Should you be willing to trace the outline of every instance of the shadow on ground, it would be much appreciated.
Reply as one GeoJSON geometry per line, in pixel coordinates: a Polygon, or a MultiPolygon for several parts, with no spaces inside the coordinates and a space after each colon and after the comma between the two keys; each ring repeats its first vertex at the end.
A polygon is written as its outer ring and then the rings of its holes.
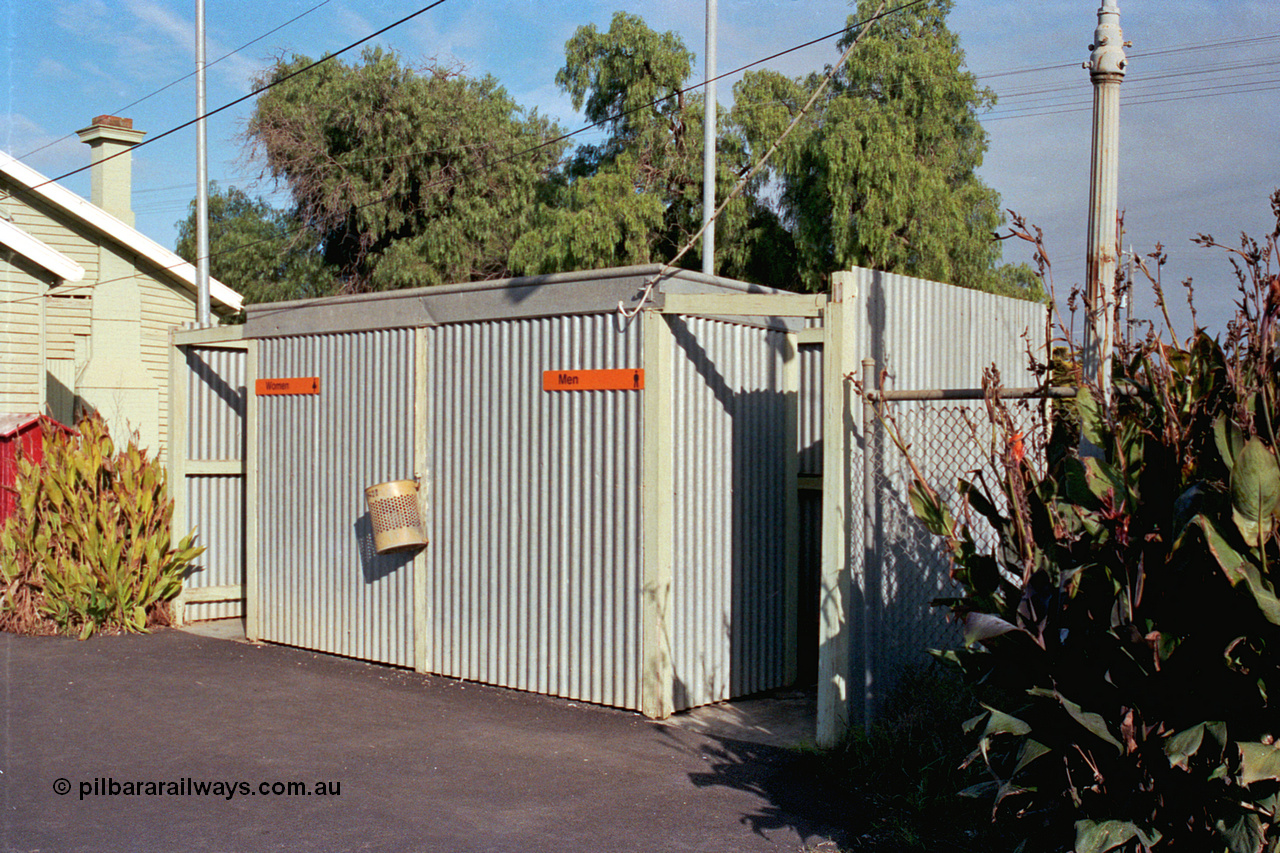
{"type": "Polygon", "coordinates": [[[698,789],[727,789],[747,795],[754,808],[739,815],[739,822],[761,838],[793,834],[812,846],[829,841],[844,850],[855,840],[847,828],[851,823],[847,808],[822,780],[817,771],[818,763],[813,753],[802,748],[788,748],[718,736],[706,736],[698,747],[706,769],[688,774],[690,782],[698,789]]]}

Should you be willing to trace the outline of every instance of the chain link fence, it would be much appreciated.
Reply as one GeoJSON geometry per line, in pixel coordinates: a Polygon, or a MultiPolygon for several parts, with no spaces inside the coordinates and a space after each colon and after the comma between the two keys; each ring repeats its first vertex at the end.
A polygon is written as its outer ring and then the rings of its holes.
{"type": "MultiPolygon", "coordinates": [[[[985,401],[926,399],[960,392],[925,391],[878,394],[878,417],[865,418],[851,451],[851,506],[863,508],[863,523],[852,525],[851,557],[863,566],[862,596],[867,630],[861,641],[868,646],[866,675],[875,696],[883,697],[903,671],[927,664],[929,650],[955,648],[962,640],[957,626],[949,620],[947,608],[933,606],[934,600],[962,595],[962,589],[950,577],[951,565],[942,540],[928,532],[912,513],[907,490],[913,478],[912,462],[925,480],[942,497],[955,517],[968,521],[980,549],[994,549],[996,535],[985,519],[970,510],[958,490],[959,481],[985,481],[1001,510],[999,484],[1008,440],[1006,432],[994,426],[985,401]],[[869,464],[870,476],[862,476],[869,464]]],[[[1049,430],[1048,403],[1042,398],[1004,401],[1016,441],[1032,466],[1043,466],[1049,430]]]]}

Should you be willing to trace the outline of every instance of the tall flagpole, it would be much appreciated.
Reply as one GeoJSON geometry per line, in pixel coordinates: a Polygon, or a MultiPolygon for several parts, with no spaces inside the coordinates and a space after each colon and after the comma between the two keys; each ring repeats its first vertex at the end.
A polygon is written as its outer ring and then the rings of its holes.
{"type": "Polygon", "coordinates": [[[197,323],[202,327],[211,324],[209,275],[208,192],[206,113],[205,40],[205,11],[204,0],[196,0],[196,12],[195,39],[197,90],[197,192],[196,219],[197,243],[197,323]]]}
{"type": "Polygon", "coordinates": [[[703,223],[705,227],[702,246],[702,272],[713,276],[715,270],[715,225],[712,221],[716,205],[716,128],[717,124],[716,73],[717,11],[716,0],[706,0],[706,19],[705,86],[703,201],[703,223]]]}

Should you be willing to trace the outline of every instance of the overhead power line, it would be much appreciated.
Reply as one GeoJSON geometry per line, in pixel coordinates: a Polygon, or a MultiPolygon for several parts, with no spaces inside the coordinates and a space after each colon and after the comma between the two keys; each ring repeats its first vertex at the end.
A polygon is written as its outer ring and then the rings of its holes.
{"type": "MultiPolygon", "coordinates": [[[[485,164],[485,170],[532,153],[572,137],[683,94],[699,89],[709,81],[705,80],[653,100],[646,104],[611,115],[601,120],[485,164]]],[[[212,115],[298,75],[391,29],[441,4],[446,0],[437,0],[428,6],[334,53],[258,90],[206,114],[212,115]]],[[[717,76],[716,80],[726,77],[866,25],[870,21],[861,21],[836,31],[776,53],[717,76]]],[[[271,238],[261,238],[209,255],[210,259],[266,242],[271,238]]],[[[925,0],[911,0],[870,20],[876,20],[918,4],[925,0]]],[[[67,286],[63,292],[90,290],[95,286],[117,280],[109,279],[90,284],[67,286]]],[[[386,202],[394,195],[390,194],[359,205],[353,209],[359,210],[386,202]]],[[[152,142],[193,124],[194,120],[173,128],[147,141],[152,142]]],[[[55,178],[49,179],[36,186],[43,186],[90,168],[86,166],[55,178]]],[[[0,305],[36,300],[43,297],[37,296],[0,301],[0,305]]],[[[443,185],[472,175],[436,180],[427,186],[443,185]]],[[[305,224],[289,235],[296,238],[310,227],[305,224]]],[[[384,160],[413,155],[409,154],[366,159],[371,160],[384,160]]],[[[178,264],[163,269],[173,269],[178,264]]],[[[183,265],[190,263],[184,260],[183,265]]]]}
{"type": "MultiPolygon", "coordinates": [[[[447,0],[436,0],[426,6],[344,47],[282,77],[264,85],[244,95],[192,119],[155,135],[136,144],[133,148],[101,159],[97,163],[102,163],[141,147],[154,143],[190,126],[194,125],[202,119],[215,115],[330,61],[347,52],[443,4],[447,0]]],[[[63,180],[68,177],[90,169],[94,164],[80,167],[53,178],[48,179],[34,188],[63,180]]]]}
{"type": "MultiPolygon", "coordinates": [[[[206,69],[240,52],[333,1],[331,0],[322,0],[320,2],[301,13],[206,64],[206,69]]],[[[141,103],[194,76],[198,72],[192,71],[129,103],[112,111],[112,115],[118,115],[141,103]]],[[[76,133],[69,133],[14,158],[20,161],[61,142],[75,137],[76,133]]]]}

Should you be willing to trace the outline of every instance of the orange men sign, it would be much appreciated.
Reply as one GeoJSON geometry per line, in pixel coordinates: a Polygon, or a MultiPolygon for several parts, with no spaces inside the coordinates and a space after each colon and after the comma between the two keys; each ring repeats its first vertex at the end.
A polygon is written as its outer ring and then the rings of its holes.
{"type": "Polygon", "coordinates": [[[543,391],[629,390],[642,390],[644,386],[644,369],[598,369],[596,370],[549,370],[543,372],[543,391]]]}

